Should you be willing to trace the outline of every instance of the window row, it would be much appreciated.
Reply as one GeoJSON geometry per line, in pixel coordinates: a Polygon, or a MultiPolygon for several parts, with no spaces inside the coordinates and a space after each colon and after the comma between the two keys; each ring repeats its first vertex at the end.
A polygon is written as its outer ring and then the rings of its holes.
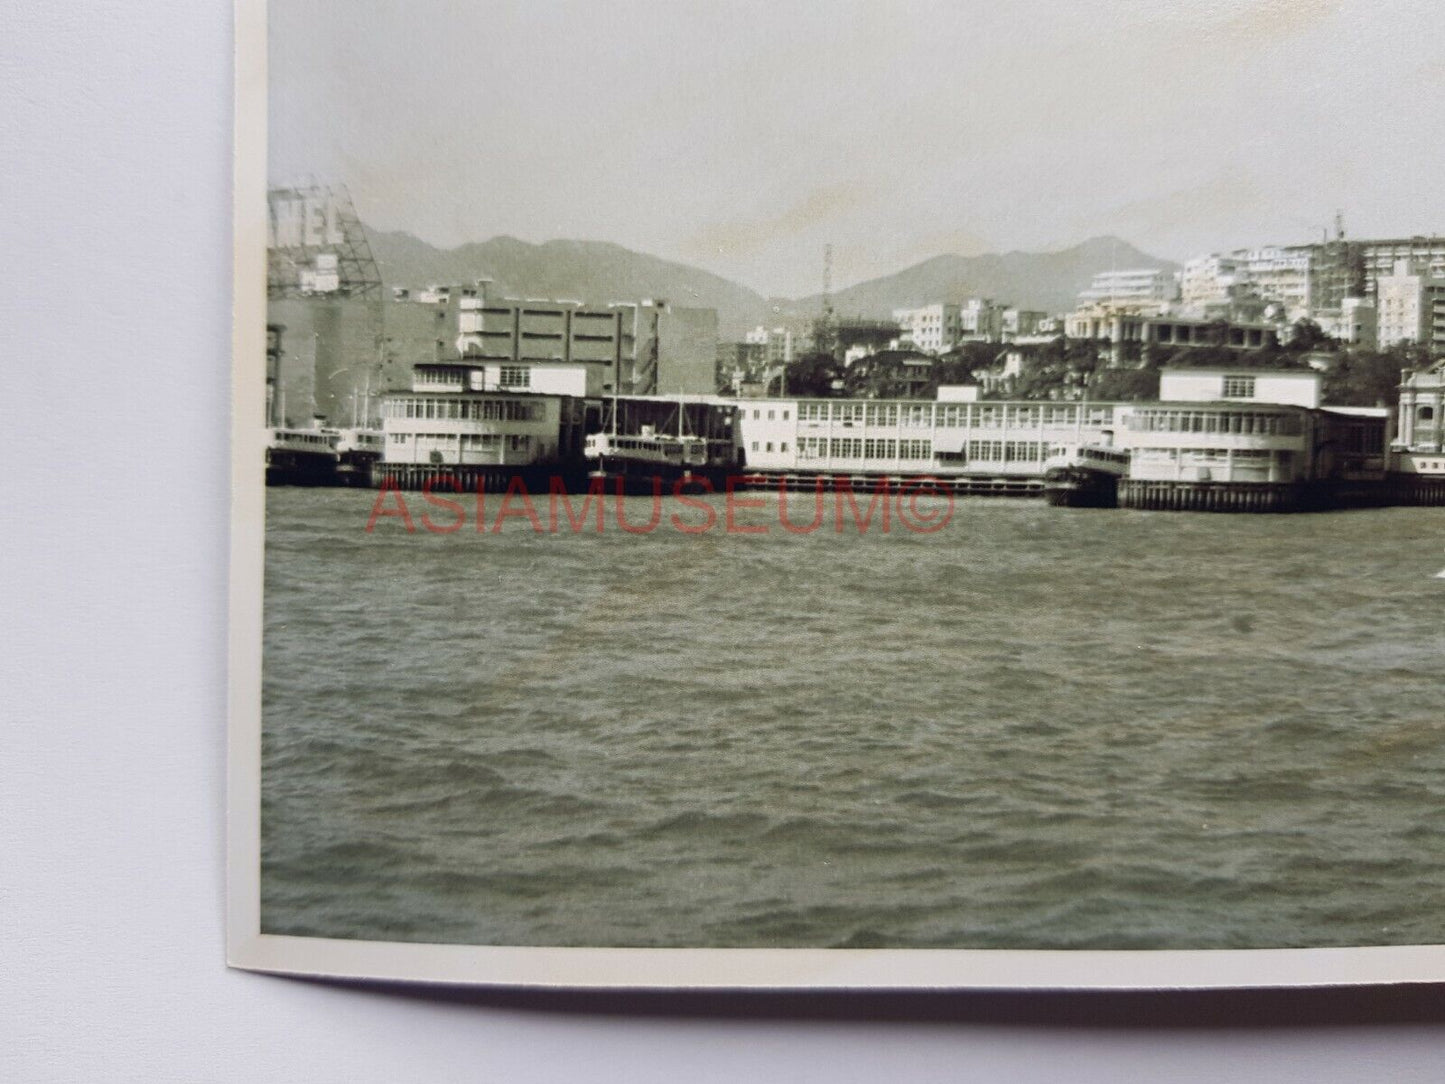
{"type": "Polygon", "coordinates": [[[1145,410],[1135,410],[1128,418],[1128,428],[1133,431],[1219,433],[1250,435],[1299,435],[1302,431],[1301,418],[1294,414],[1265,414],[1261,413],[1177,410],[1145,410]]]}
{"type": "Polygon", "coordinates": [[[1046,450],[1044,443],[1033,441],[1006,441],[972,440],[967,443],[967,457],[970,461],[993,462],[1043,462],[1046,450]]]}
{"type": "Polygon", "coordinates": [[[476,400],[449,398],[409,398],[404,400],[389,400],[383,404],[383,418],[531,421],[542,421],[546,415],[543,403],[511,400],[476,400]]]}
{"type": "Polygon", "coordinates": [[[1287,462],[1292,454],[1287,451],[1274,453],[1266,449],[1169,448],[1140,448],[1135,450],[1134,456],[1141,461],[1173,461],[1222,463],[1232,458],[1236,462],[1252,460],[1257,461],[1267,461],[1276,453],[1282,462],[1287,462]]]}
{"type": "Polygon", "coordinates": [[[511,451],[525,451],[531,448],[533,437],[522,434],[467,434],[391,433],[387,438],[390,443],[399,448],[414,442],[417,446],[438,447],[448,447],[465,451],[476,450],[493,450],[505,447],[511,451]]]}
{"type": "MultiPolygon", "coordinates": [[[[802,402],[798,408],[799,422],[811,424],[860,425],[874,427],[941,428],[1027,428],[1107,425],[1112,422],[1113,410],[1109,405],[1070,404],[910,403],[802,402]]],[[[752,416],[759,417],[756,408],[752,416]]]]}
{"type": "Polygon", "coordinates": [[[933,453],[932,442],[927,440],[910,440],[804,437],[798,443],[798,459],[860,459],[874,461],[924,461],[932,459],[933,453]]]}

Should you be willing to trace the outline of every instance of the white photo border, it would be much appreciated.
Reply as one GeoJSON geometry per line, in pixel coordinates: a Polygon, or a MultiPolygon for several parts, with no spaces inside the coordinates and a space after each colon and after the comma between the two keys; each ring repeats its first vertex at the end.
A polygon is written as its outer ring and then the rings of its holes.
{"type": "Polygon", "coordinates": [[[389,942],[268,935],[260,932],[260,826],[262,611],[264,576],[265,488],[262,474],[266,289],[267,13],[265,0],[235,0],[234,315],[233,319],[227,898],[227,961],[235,968],[287,974],[443,984],[573,988],[768,989],[909,989],[1079,990],[1264,988],[1437,982],[1445,980],[1445,946],[1223,950],[1131,950],[663,949],[514,947],[389,942]]]}

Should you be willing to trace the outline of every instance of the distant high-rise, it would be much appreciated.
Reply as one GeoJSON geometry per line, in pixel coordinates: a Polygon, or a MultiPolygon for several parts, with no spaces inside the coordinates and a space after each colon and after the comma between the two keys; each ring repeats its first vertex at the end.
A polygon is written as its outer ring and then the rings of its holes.
{"type": "Polygon", "coordinates": [[[1409,259],[1397,260],[1393,273],[1377,278],[1378,343],[1382,349],[1398,344],[1419,344],[1428,346],[1435,352],[1445,353],[1445,275],[1433,274],[1409,259]]]}
{"type": "Polygon", "coordinates": [[[960,334],[960,306],[956,304],[939,303],[912,309],[894,309],[891,317],[901,328],[901,341],[921,351],[934,354],[943,353],[957,344],[960,334]]]}
{"type": "Polygon", "coordinates": [[[1168,271],[1155,268],[1137,268],[1131,269],[1103,271],[1095,274],[1089,287],[1078,295],[1081,306],[1103,305],[1122,308],[1146,307],[1166,303],[1174,297],[1174,276],[1168,271]]]}

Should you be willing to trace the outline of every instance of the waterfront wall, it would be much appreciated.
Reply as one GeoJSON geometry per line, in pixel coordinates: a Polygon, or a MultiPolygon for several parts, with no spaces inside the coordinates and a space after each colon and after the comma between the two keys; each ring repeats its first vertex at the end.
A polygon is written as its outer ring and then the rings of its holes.
{"type": "Polygon", "coordinates": [[[1445,506],[1445,475],[1427,476],[1412,474],[1391,474],[1383,486],[1385,499],[1382,503],[1393,505],[1418,506],[1445,506]]]}
{"type": "MultiPolygon", "coordinates": [[[[1123,479],[1118,483],[1118,507],[1137,510],[1221,513],[1291,513],[1350,508],[1398,506],[1445,506],[1445,478],[1396,474],[1383,481],[1316,483],[1261,483],[1189,482],[1123,479]]],[[[743,470],[736,477],[736,487],[806,493],[819,487],[828,492],[846,488],[858,493],[925,490],[962,496],[1038,498],[1045,494],[1042,478],[996,475],[952,475],[743,470]]],[[[377,463],[372,467],[371,484],[414,491],[431,482],[443,496],[451,489],[451,478],[466,492],[504,492],[519,475],[529,492],[546,492],[555,477],[567,492],[585,492],[590,482],[585,464],[574,463],[550,466],[377,463]]]]}
{"type": "Polygon", "coordinates": [[[1445,506],[1445,478],[1395,474],[1383,480],[1274,483],[1193,482],[1128,479],[1119,481],[1118,507],[1142,510],[1215,512],[1284,513],[1387,506],[1445,506]]]}
{"type": "Polygon", "coordinates": [[[460,493],[504,493],[518,478],[528,494],[546,493],[557,478],[566,492],[585,492],[589,483],[586,469],[579,465],[485,465],[387,463],[377,462],[372,469],[371,482],[375,488],[391,487],[408,491],[418,491],[429,485],[439,497],[448,497],[460,493]]]}
{"type": "Polygon", "coordinates": [[[1118,484],[1118,507],[1140,510],[1167,511],[1280,513],[1302,511],[1310,504],[1306,486],[1300,483],[1263,483],[1191,482],[1124,479],[1118,484]]]}

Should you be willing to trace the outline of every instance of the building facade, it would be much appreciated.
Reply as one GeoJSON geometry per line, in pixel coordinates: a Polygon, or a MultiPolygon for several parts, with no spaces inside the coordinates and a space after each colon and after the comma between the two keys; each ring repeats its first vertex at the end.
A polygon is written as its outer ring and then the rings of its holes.
{"type": "Polygon", "coordinates": [[[1397,410],[1397,427],[1396,446],[1404,451],[1438,454],[1445,453],[1445,405],[1445,360],[1427,369],[1402,373],[1397,410]]]}
{"type": "Polygon", "coordinates": [[[1079,294],[1080,307],[1095,306],[1122,309],[1146,310],[1167,304],[1175,296],[1175,283],[1173,274],[1165,270],[1152,268],[1102,271],[1094,275],[1089,287],[1079,294]]]}
{"type": "Polygon", "coordinates": [[[1382,408],[1320,408],[1322,376],[1313,370],[1196,369],[1167,367],[1161,370],[1159,402],[1119,404],[1116,443],[1131,453],[1129,479],[1144,482],[1288,483],[1381,481],[1386,474],[1388,412],[1382,408]]]}
{"type": "Polygon", "coordinates": [[[1229,255],[1211,254],[1191,259],[1185,263],[1181,272],[1180,285],[1180,304],[1187,310],[1227,301],[1234,295],[1241,285],[1240,261],[1229,255]]]}
{"type": "MultiPolygon", "coordinates": [[[[488,371],[488,366],[451,363],[416,366],[411,390],[387,393],[382,400],[383,474],[398,475],[405,467],[524,467],[580,461],[586,411],[582,400],[568,395],[535,393],[504,387],[488,371]]],[[[574,379],[586,379],[579,372],[574,379]]]]}
{"type": "Polygon", "coordinates": [[[1166,367],[1160,369],[1160,400],[1171,402],[1252,402],[1313,408],[1319,406],[1322,380],[1320,374],[1312,370],[1238,370],[1166,367]]]}
{"type": "Polygon", "coordinates": [[[270,298],[267,303],[267,323],[285,328],[284,340],[275,358],[275,400],[278,425],[307,425],[313,417],[322,417],[330,424],[350,424],[359,403],[363,401],[367,389],[375,393],[384,387],[405,384],[405,370],[383,373],[382,361],[384,300],[370,297],[319,296],[297,296],[270,298]]]}
{"type": "Polygon", "coordinates": [[[1407,259],[1396,261],[1391,274],[1378,277],[1377,284],[1378,341],[1381,349],[1400,344],[1422,344],[1437,352],[1445,352],[1445,274],[1434,274],[1421,264],[1407,259]]]}
{"type": "Polygon", "coordinates": [[[1365,240],[1354,242],[1360,254],[1365,294],[1377,296],[1378,279],[1393,274],[1398,261],[1408,260],[1423,273],[1436,276],[1445,275],[1445,236],[1417,236],[1408,238],[1365,240]]]}
{"type": "Polygon", "coordinates": [[[1309,317],[1314,313],[1315,253],[1311,247],[1266,246],[1233,253],[1242,278],[1262,300],[1281,306],[1281,317],[1286,322],[1309,317]]]}
{"type": "Polygon", "coordinates": [[[936,401],[767,399],[739,403],[739,437],[749,470],[776,473],[1039,479],[1051,446],[1096,443],[1123,448],[1131,454],[1130,478],[1144,482],[1218,482],[1284,485],[1322,481],[1371,481],[1383,479],[1386,467],[1386,410],[1373,408],[1333,409],[1319,407],[1320,374],[1300,371],[1166,369],[1161,375],[1161,401],[1145,403],[959,401],[951,395],[936,401]]]}
{"type": "Polygon", "coordinates": [[[1383,409],[1329,410],[1261,402],[1165,401],[1119,404],[1116,444],[1130,452],[1129,480],[1142,482],[1230,483],[1287,485],[1312,482],[1374,482],[1384,480],[1388,464],[1386,445],[1387,412],[1383,409]]]}
{"type": "Polygon", "coordinates": [[[960,475],[1040,477],[1050,443],[1101,441],[1113,425],[1115,405],[1100,403],[988,402],[973,401],[768,399],[739,403],[739,436],[749,469],[784,473],[960,475]]]}
{"type": "Polygon", "coordinates": [[[958,337],[955,342],[966,341],[999,342],[1003,336],[1005,310],[990,299],[974,297],[967,300],[959,307],[958,337]]]}
{"type": "Polygon", "coordinates": [[[1375,300],[1364,297],[1344,297],[1337,316],[1326,316],[1319,321],[1324,331],[1346,344],[1372,349],[1378,345],[1378,309],[1375,300]]]}
{"type": "Polygon", "coordinates": [[[794,337],[789,329],[782,327],[768,328],[761,325],[745,334],[744,343],[756,349],[756,353],[749,351],[749,359],[755,359],[757,364],[768,366],[790,364],[794,359],[794,337]]]}
{"type": "Polygon", "coordinates": [[[708,394],[714,391],[718,355],[716,310],[676,306],[653,300],[596,305],[574,300],[499,298],[489,297],[485,280],[473,286],[434,286],[418,292],[396,291],[386,311],[388,352],[402,365],[464,357],[481,363],[520,365],[580,364],[588,371],[588,395],[673,393],[708,394]]]}
{"type": "Polygon", "coordinates": [[[1445,236],[1347,241],[1342,234],[1334,239],[1302,245],[1270,245],[1199,256],[1186,262],[1181,275],[1180,303],[1188,310],[1249,294],[1282,307],[1279,317],[1283,323],[1307,317],[1323,324],[1338,321],[1347,298],[1377,298],[1379,280],[1393,274],[1397,261],[1408,259],[1424,274],[1445,276],[1445,236]]]}
{"type": "Polygon", "coordinates": [[[1105,308],[1091,307],[1069,314],[1065,319],[1065,332],[1069,338],[1091,340],[1107,344],[1111,365],[1123,365],[1131,351],[1141,354],[1152,346],[1223,346],[1252,351],[1278,346],[1278,329],[1271,323],[1250,323],[1111,311],[1105,308]]]}
{"type": "Polygon", "coordinates": [[[1047,337],[1050,331],[1059,332],[1047,312],[1009,307],[1002,310],[1000,318],[1001,333],[1000,338],[1002,342],[1031,341],[1047,337]]]}
{"type": "Polygon", "coordinates": [[[931,354],[939,354],[951,349],[958,343],[960,331],[960,305],[939,303],[912,309],[895,309],[892,313],[893,320],[899,325],[901,343],[931,354]]]}

